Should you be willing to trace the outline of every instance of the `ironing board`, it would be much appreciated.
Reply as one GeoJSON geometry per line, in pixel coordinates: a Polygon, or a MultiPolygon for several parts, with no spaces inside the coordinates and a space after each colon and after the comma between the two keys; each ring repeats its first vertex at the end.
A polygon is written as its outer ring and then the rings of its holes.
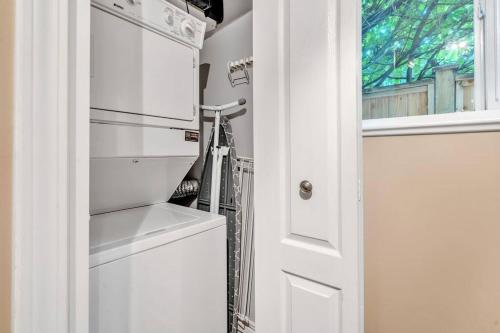
{"type": "MultiPolygon", "coordinates": [[[[235,332],[237,325],[237,319],[236,315],[238,312],[237,306],[239,297],[238,288],[240,277],[240,268],[241,234],[241,187],[239,183],[237,156],[234,139],[230,122],[227,117],[222,116],[219,134],[219,146],[229,146],[229,154],[223,158],[221,177],[221,181],[219,214],[226,216],[227,220],[227,230],[228,290],[227,298],[228,302],[228,332],[235,332]]],[[[214,130],[212,129],[208,146],[205,153],[201,184],[198,200],[198,209],[206,211],[210,211],[210,202],[212,167],[212,151],[214,130]]]]}

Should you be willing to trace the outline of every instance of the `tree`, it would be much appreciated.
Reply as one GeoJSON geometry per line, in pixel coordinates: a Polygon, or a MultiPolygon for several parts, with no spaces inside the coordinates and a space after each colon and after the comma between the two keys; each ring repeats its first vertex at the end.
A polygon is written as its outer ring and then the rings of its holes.
{"type": "Polygon", "coordinates": [[[363,89],[406,83],[433,77],[433,67],[452,64],[458,65],[458,73],[473,73],[474,67],[474,9],[473,0],[363,0],[363,19],[362,23],[363,41],[363,89]]]}

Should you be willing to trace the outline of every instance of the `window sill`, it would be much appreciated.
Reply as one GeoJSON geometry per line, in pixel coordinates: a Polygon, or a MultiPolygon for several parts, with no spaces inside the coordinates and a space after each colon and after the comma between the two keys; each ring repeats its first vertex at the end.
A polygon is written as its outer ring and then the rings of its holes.
{"type": "Polygon", "coordinates": [[[466,112],[421,116],[381,119],[363,120],[362,125],[363,133],[363,137],[386,136],[411,135],[439,134],[448,133],[464,133],[477,132],[500,131],[500,110],[492,110],[490,111],[484,111],[466,112]]]}

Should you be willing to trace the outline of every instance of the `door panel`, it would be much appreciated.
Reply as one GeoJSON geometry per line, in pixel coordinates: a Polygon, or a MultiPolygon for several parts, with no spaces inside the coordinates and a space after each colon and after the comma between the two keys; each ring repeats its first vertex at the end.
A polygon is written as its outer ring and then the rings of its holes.
{"type": "Polygon", "coordinates": [[[301,0],[281,0],[274,2],[254,0],[254,44],[255,66],[254,102],[256,111],[254,115],[256,214],[256,327],[260,333],[337,332],[352,333],[363,332],[362,291],[362,229],[360,183],[361,68],[360,55],[360,9],[358,1],[346,0],[318,0],[313,3],[301,0]],[[300,186],[306,180],[311,186],[300,186]]]}
{"type": "Polygon", "coordinates": [[[195,52],[192,48],[176,42],[98,9],[92,7],[91,69],[91,108],[117,111],[183,120],[193,120],[195,109],[194,89],[195,77],[194,62],[195,52]]]}
{"type": "Polygon", "coordinates": [[[298,277],[289,274],[285,274],[284,279],[286,286],[287,299],[286,308],[288,309],[287,316],[287,323],[289,326],[288,332],[296,333],[303,332],[340,333],[340,294],[339,290],[298,277]]]}
{"type": "Polygon", "coordinates": [[[334,287],[342,285],[341,276],[342,278],[342,256],[337,250],[325,248],[323,245],[314,245],[309,242],[301,240],[295,240],[288,238],[281,241],[281,253],[283,253],[281,264],[283,270],[287,272],[292,272],[302,277],[311,278],[334,287]]]}
{"type": "Polygon", "coordinates": [[[289,5],[289,42],[290,128],[291,202],[290,234],[303,236],[302,241],[321,240],[323,246],[338,249],[339,219],[339,198],[338,133],[338,108],[335,104],[337,100],[336,64],[338,48],[336,44],[338,31],[338,7],[337,0],[327,1],[317,1],[314,6],[304,0],[290,0],[289,5]],[[300,195],[299,184],[305,180],[313,184],[312,196],[305,199],[300,195]]]}
{"type": "Polygon", "coordinates": [[[320,0],[313,6],[302,0],[290,0],[288,11],[289,71],[289,111],[290,141],[289,148],[290,180],[290,206],[289,231],[282,241],[283,259],[283,269],[319,283],[328,284],[330,288],[342,289],[342,256],[339,239],[341,224],[339,193],[340,187],[339,138],[341,134],[339,130],[338,79],[338,17],[339,13],[338,0],[320,0]],[[300,184],[303,180],[312,183],[312,192],[308,194],[301,193],[300,184]]]}

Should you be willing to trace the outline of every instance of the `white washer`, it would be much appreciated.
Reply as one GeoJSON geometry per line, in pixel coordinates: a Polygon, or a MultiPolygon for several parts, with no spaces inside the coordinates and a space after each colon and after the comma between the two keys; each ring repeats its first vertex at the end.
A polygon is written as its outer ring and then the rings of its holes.
{"type": "Polygon", "coordinates": [[[90,261],[90,299],[91,333],[157,333],[161,332],[176,333],[189,333],[193,332],[216,333],[227,332],[226,315],[226,236],[225,217],[170,204],[160,204],[93,216],[90,225],[91,252],[90,261]]]}

